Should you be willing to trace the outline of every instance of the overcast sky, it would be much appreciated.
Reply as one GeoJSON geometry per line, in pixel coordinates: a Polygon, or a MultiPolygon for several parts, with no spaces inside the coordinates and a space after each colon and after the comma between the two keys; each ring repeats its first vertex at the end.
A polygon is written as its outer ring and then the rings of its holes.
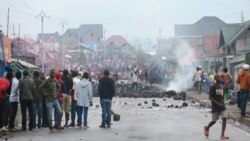
{"type": "Polygon", "coordinates": [[[103,24],[106,32],[106,37],[119,34],[127,38],[142,38],[146,39],[153,38],[157,38],[159,34],[159,28],[161,28],[162,37],[174,36],[174,24],[192,24],[204,16],[216,16],[227,23],[236,23],[241,21],[241,10],[244,14],[245,21],[250,19],[250,0],[0,0],[0,23],[2,29],[6,34],[7,24],[7,10],[10,6],[10,33],[13,34],[13,23],[15,24],[15,28],[17,33],[18,24],[21,23],[21,35],[32,36],[34,39],[38,33],[41,32],[41,20],[35,18],[42,10],[51,18],[45,19],[44,28],[44,32],[53,32],[57,31],[62,34],[62,29],[59,23],[63,19],[69,24],[64,28],[77,28],[81,24],[103,24]]]}

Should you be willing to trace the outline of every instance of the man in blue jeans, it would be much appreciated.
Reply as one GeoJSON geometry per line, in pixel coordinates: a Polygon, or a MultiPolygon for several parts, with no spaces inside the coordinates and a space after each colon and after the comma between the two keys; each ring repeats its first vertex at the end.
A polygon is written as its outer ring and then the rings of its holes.
{"type": "Polygon", "coordinates": [[[37,128],[36,127],[40,128],[42,124],[42,92],[39,88],[39,87],[42,83],[43,82],[40,78],[40,73],[37,71],[36,70],[33,74],[33,78],[35,87],[33,93],[33,115],[34,113],[33,118],[34,118],[33,123],[33,128],[37,128]],[[36,121],[37,117],[38,115],[38,124],[36,121]]]}
{"type": "Polygon", "coordinates": [[[237,102],[241,102],[239,104],[241,112],[241,117],[244,118],[248,118],[248,116],[246,114],[246,110],[247,102],[249,94],[250,82],[250,73],[248,72],[249,68],[249,65],[248,64],[244,64],[243,67],[243,69],[238,76],[236,81],[240,86],[239,101],[237,102]]]}
{"type": "Polygon", "coordinates": [[[115,94],[115,86],[114,82],[109,76],[110,74],[108,70],[104,70],[104,77],[99,80],[98,92],[100,97],[100,102],[102,110],[102,122],[100,126],[98,127],[103,128],[110,128],[111,118],[111,109],[112,99],[115,94]]]}
{"type": "Polygon", "coordinates": [[[48,113],[48,121],[49,129],[50,131],[54,131],[54,129],[60,130],[63,129],[60,125],[61,125],[61,119],[62,111],[60,107],[59,103],[56,98],[57,94],[57,93],[59,86],[57,82],[54,77],[56,71],[52,70],[50,72],[50,77],[43,82],[40,86],[39,88],[44,90],[45,100],[48,113]],[[55,119],[55,124],[53,128],[52,124],[52,121],[53,107],[54,109],[56,114],[55,119]]]}

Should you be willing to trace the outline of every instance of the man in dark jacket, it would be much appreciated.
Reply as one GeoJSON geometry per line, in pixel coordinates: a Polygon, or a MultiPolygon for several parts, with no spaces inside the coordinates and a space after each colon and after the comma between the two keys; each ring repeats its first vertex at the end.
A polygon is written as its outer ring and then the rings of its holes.
{"type": "Polygon", "coordinates": [[[42,123],[41,124],[42,120],[42,91],[43,90],[39,89],[39,87],[42,83],[43,82],[40,78],[40,73],[37,71],[36,70],[33,74],[33,78],[35,86],[33,96],[33,119],[34,117],[33,124],[34,128],[38,127],[39,128],[40,128],[42,123]],[[38,122],[36,125],[36,118],[38,115],[38,122]]]}
{"type": "Polygon", "coordinates": [[[73,80],[69,75],[69,71],[65,69],[63,72],[62,80],[64,83],[64,89],[62,90],[63,96],[64,97],[63,100],[62,110],[65,112],[65,123],[64,127],[67,127],[68,125],[69,118],[69,114],[71,110],[71,93],[73,85],[73,80]]]}
{"type": "Polygon", "coordinates": [[[34,121],[33,114],[33,101],[34,85],[34,81],[29,76],[29,72],[26,70],[23,71],[23,75],[24,77],[19,81],[20,97],[21,110],[22,116],[22,128],[25,132],[26,128],[26,114],[28,108],[29,116],[29,130],[32,130],[33,128],[33,119],[34,121]]]}
{"type": "Polygon", "coordinates": [[[45,99],[48,113],[48,119],[49,129],[50,131],[54,131],[54,128],[58,130],[64,129],[60,126],[61,124],[61,118],[62,112],[59,103],[56,98],[58,91],[59,86],[57,82],[54,77],[55,73],[56,72],[52,69],[50,72],[50,77],[43,82],[40,86],[39,88],[44,90],[45,99]],[[52,116],[53,108],[57,116],[54,117],[61,117],[59,118],[55,118],[55,124],[53,128],[52,123],[52,116]]]}
{"type": "Polygon", "coordinates": [[[99,80],[98,92],[100,97],[100,101],[102,109],[102,124],[98,127],[102,128],[106,128],[107,125],[107,128],[110,128],[111,118],[111,109],[112,99],[115,94],[115,86],[113,80],[109,77],[109,73],[110,74],[108,70],[104,70],[104,77],[99,80]]]}

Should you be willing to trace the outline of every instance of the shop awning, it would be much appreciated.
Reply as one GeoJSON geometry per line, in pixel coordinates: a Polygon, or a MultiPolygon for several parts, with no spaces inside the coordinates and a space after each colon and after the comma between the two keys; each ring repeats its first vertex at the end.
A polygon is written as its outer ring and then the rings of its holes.
{"type": "Polygon", "coordinates": [[[32,69],[40,69],[40,68],[25,61],[23,61],[19,59],[11,59],[11,61],[17,63],[21,63],[19,64],[27,68],[32,69]]]}

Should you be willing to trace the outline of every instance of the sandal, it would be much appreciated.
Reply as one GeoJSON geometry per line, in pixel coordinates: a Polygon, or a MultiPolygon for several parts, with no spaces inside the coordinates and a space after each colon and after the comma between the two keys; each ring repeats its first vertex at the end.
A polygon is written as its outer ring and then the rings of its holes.
{"type": "Polygon", "coordinates": [[[229,139],[229,137],[227,136],[221,136],[221,138],[222,140],[227,139],[229,139]]]}
{"type": "Polygon", "coordinates": [[[204,134],[207,138],[209,135],[209,131],[206,125],[204,128],[204,134]]]}

